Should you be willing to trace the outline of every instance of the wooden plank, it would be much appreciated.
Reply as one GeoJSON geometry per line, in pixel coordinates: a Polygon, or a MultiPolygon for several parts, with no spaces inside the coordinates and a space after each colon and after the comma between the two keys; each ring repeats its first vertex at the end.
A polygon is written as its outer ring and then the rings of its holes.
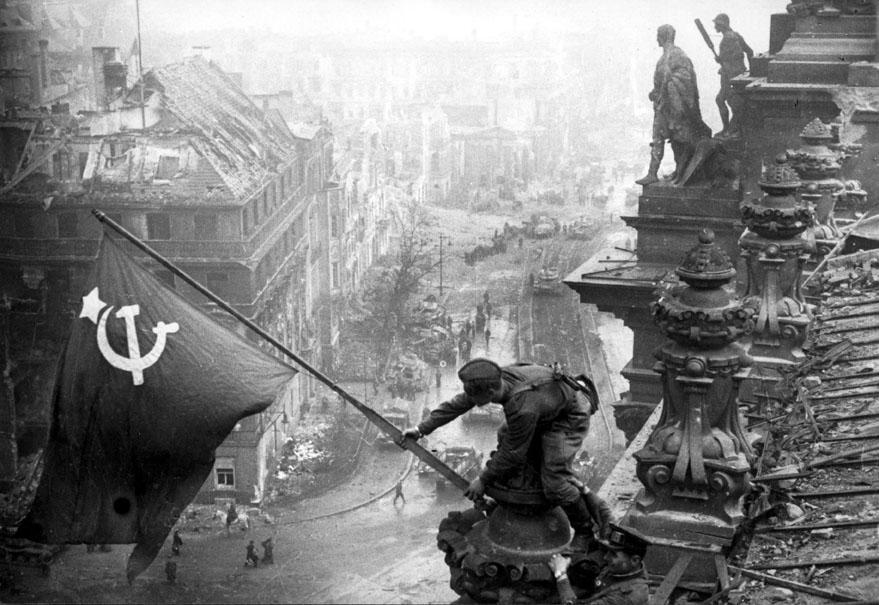
{"type": "Polygon", "coordinates": [[[837,589],[830,591],[770,575],[761,573],[747,569],[730,566],[729,569],[744,576],[753,579],[759,580],[765,583],[787,588],[795,591],[825,598],[837,602],[858,602],[861,598],[841,592],[837,589]]]}
{"type": "Polygon", "coordinates": [[[659,587],[656,592],[649,600],[649,605],[665,605],[672,592],[684,574],[692,559],[693,553],[682,553],[672,567],[659,587]]]}

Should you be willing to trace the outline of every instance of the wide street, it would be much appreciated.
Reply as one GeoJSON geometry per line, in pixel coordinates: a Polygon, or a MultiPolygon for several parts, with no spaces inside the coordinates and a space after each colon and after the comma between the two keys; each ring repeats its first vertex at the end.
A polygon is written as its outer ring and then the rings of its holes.
{"type": "MultiPolygon", "coordinates": [[[[160,603],[239,602],[352,603],[449,603],[458,597],[448,586],[448,570],[434,540],[439,523],[449,511],[467,509],[471,504],[452,488],[437,493],[434,478],[416,474],[411,455],[394,447],[382,448],[373,442],[375,431],[367,431],[356,469],[345,483],[316,497],[298,502],[293,508],[266,507],[274,522],[256,520],[249,531],[233,530],[228,536],[221,521],[205,519],[181,533],[184,541],[175,585],[167,584],[164,566],[171,549],[168,544],[154,564],[129,587],[123,574],[129,546],[114,546],[111,552],[86,553],[85,546],[72,546],[58,558],[48,578],[26,572],[15,601],[160,603]],[[245,547],[249,539],[258,544],[271,535],[274,541],[275,564],[252,569],[243,567],[245,547]],[[406,502],[393,502],[395,484],[402,479],[406,502]]],[[[624,350],[626,339],[621,323],[580,305],[575,294],[562,285],[557,295],[533,295],[525,280],[545,245],[557,252],[563,273],[577,267],[612,229],[609,222],[594,223],[595,239],[583,240],[568,239],[561,235],[545,240],[525,240],[522,247],[513,246],[504,254],[489,257],[472,267],[464,266],[462,252],[475,240],[450,218],[458,212],[434,209],[442,229],[452,236],[451,251],[446,260],[443,302],[457,324],[471,315],[486,290],[492,299],[491,340],[476,339],[472,356],[488,356],[503,364],[521,359],[548,362],[558,360],[577,372],[585,369],[596,375],[605,406],[620,396],[618,372],[622,357],[617,351],[604,355],[602,342],[613,342],[624,350]],[[527,332],[519,333],[518,325],[529,325],[527,332]]],[[[597,487],[624,445],[608,408],[603,408],[594,418],[586,450],[593,459],[591,484],[597,487]]],[[[459,420],[440,429],[428,438],[430,446],[471,445],[486,456],[495,445],[496,423],[466,423],[459,420]]],[[[460,388],[452,367],[445,368],[441,388],[422,393],[409,412],[412,417],[454,394],[460,388]]],[[[482,234],[502,225],[509,216],[479,217],[482,234]]]]}

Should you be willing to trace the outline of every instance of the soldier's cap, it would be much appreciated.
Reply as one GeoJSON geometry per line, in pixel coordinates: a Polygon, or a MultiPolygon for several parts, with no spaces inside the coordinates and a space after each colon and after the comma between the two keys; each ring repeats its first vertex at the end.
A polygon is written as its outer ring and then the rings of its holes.
{"type": "Polygon", "coordinates": [[[730,25],[730,19],[728,15],[724,13],[719,13],[713,20],[714,23],[722,23],[726,25],[730,25]]]}
{"type": "Polygon", "coordinates": [[[644,556],[647,548],[650,544],[649,539],[641,533],[631,528],[626,528],[613,523],[609,523],[610,531],[607,539],[600,542],[608,549],[625,551],[629,553],[644,556]]]}
{"type": "Polygon", "coordinates": [[[461,381],[465,383],[475,381],[488,383],[501,380],[501,369],[499,365],[490,360],[482,358],[475,358],[463,365],[458,371],[458,376],[461,381]]]}

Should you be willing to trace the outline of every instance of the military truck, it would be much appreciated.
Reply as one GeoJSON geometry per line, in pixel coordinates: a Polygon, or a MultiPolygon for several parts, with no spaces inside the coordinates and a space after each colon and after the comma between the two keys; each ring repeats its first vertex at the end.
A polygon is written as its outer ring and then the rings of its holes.
{"type": "Polygon", "coordinates": [[[427,365],[413,353],[408,352],[398,356],[396,360],[390,364],[386,374],[387,383],[392,395],[401,397],[405,399],[413,400],[418,392],[426,391],[429,387],[427,365]]]}
{"type": "MultiPolygon", "coordinates": [[[[381,415],[390,422],[397,428],[402,431],[410,425],[409,418],[409,405],[407,401],[403,399],[396,398],[382,407],[381,415]]],[[[396,446],[393,438],[386,434],[381,432],[376,440],[376,444],[381,447],[388,446],[396,446]]]]}
{"type": "Polygon", "coordinates": [[[535,294],[559,294],[561,290],[560,272],[558,267],[544,266],[537,274],[534,278],[533,287],[535,294]]]}
{"type": "MultiPolygon", "coordinates": [[[[469,481],[471,481],[477,477],[481,471],[483,456],[472,447],[464,446],[449,446],[440,452],[440,459],[460,476],[469,481]]],[[[440,492],[452,486],[448,480],[441,475],[436,474],[436,484],[437,492],[440,492]]]]}

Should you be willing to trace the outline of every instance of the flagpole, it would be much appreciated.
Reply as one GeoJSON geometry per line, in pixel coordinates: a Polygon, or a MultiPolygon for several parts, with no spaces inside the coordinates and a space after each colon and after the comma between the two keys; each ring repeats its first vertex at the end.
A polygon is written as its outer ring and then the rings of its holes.
{"type": "Polygon", "coordinates": [[[392,437],[399,446],[410,451],[462,490],[468,489],[470,483],[429,451],[412,439],[402,439],[402,432],[384,417],[349,394],[325,375],[311,365],[233,307],[202,285],[189,275],[98,209],[92,209],[92,213],[98,220],[111,228],[213,302],[283,353],[308,372],[354,406],[382,431],[392,437]]]}

